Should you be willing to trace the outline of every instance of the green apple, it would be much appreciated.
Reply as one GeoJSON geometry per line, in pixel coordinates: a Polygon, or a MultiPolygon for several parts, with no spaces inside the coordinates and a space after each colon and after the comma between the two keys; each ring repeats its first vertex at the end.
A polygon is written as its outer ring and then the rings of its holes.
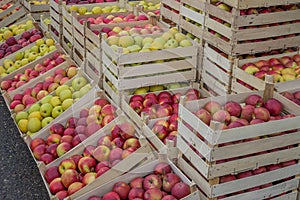
{"type": "Polygon", "coordinates": [[[89,92],[92,88],[91,84],[87,84],[81,88],[80,91],[80,97],[82,97],[89,92]]]}
{"type": "Polygon", "coordinates": [[[179,83],[172,83],[168,85],[167,88],[170,89],[174,89],[182,87],[179,83]]]}
{"type": "Polygon", "coordinates": [[[59,116],[59,115],[63,113],[63,109],[62,106],[57,106],[53,108],[52,113],[52,117],[55,118],[59,116]]]}
{"type": "Polygon", "coordinates": [[[24,66],[28,64],[29,62],[28,58],[23,58],[21,61],[21,65],[24,66]]]}
{"type": "Polygon", "coordinates": [[[77,73],[77,68],[75,67],[69,67],[67,70],[67,75],[69,79],[70,79],[76,75],[77,73]]]}
{"type": "Polygon", "coordinates": [[[142,46],[143,38],[143,37],[139,35],[134,37],[135,44],[140,46],[141,47],[142,46]]]}
{"type": "Polygon", "coordinates": [[[52,45],[49,47],[49,52],[51,52],[57,49],[56,46],[52,45]]]}
{"type": "Polygon", "coordinates": [[[178,47],[178,43],[177,40],[173,39],[171,39],[167,41],[164,46],[165,49],[175,48],[178,47]]]}
{"type": "Polygon", "coordinates": [[[131,36],[121,36],[119,39],[119,46],[124,47],[122,48],[126,48],[130,46],[134,45],[135,42],[133,37],[131,36]]]}
{"type": "Polygon", "coordinates": [[[15,62],[13,66],[14,67],[17,69],[21,67],[22,66],[22,62],[19,60],[15,61],[15,62]]]}
{"type": "Polygon", "coordinates": [[[36,59],[38,55],[39,54],[35,52],[31,52],[29,55],[28,59],[30,62],[36,59]]]}
{"type": "Polygon", "coordinates": [[[155,85],[157,86],[150,86],[150,92],[152,92],[164,90],[164,86],[160,85],[155,85]]]}
{"type": "Polygon", "coordinates": [[[95,14],[101,14],[102,12],[101,7],[97,6],[96,6],[92,8],[92,13],[95,14]]]}
{"type": "Polygon", "coordinates": [[[77,91],[78,91],[84,86],[87,84],[87,80],[83,77],[76,77],[72,82],[72,87],[77,91]]]}
{"type": "Polygon", "coordinates": [[[18,125],[18,122],[22,119],[27,119],[28,117],[28,113],[24,111],[21,111],[17,113],[15,119],[18,125]]]}
{"type": "Polygon", "coordinates": [[[126,48],[131,52],[139,52],[141,49],[142,48],[138,45],[133,45],[126,48]]]}
{"type": "Polygon", "coordinates": [[[32,48],[31,46],[30,52],[33,52],[38,53],[39,51],[39,47],[37,46],[33,46],[32,48]]]}
{"type": "Polygon", "coordinates": [[[144,94],[148,92],[148,90],[147,89],[143,87],[144,88],[139,88],[134,91],[134,94],[144,94]]]}
{"type": "Polygon", "coordinates": [[[44,39],[41,38],[41,39],[36,40],[35,45],[36,43],[36,46],[40,47],[41,45],[45,43],[44,39]]]}
{"type": "Polygon", "coordinates": [[[61,101],[59,97],[57,96],[55,96],[51,98],[49,102],[49,103],[54,107],[61,105],[61,101]]]}
{"type": "Polygon", "coordinates": [[[44,119],[43,118],[41,115],[40,111],[35,111],[31,113],[30,113],[28,117],[28,119],[33,118],[38,118],[40,120],[44,119]]]}
{"type": "Polygon", "coordinates": [[[53,122],[53,118],[51,117],[47,117],[43,119],[41,123],[42,123],[42,128],[43,128],[49,124],[49,122],[50,124],[52,120],[53,122]]]}
{"type": "Polygon", "coordinates": [[[31,106],[30,107],[28,111],[29,113],[30,114],[36,111],[40,111],[40,105],[37,103],[36,103],[31,106]]]}
{"type": "Polygon", "coordinates": [[[51,104],[49,103],[44,103],[46,104],[42,104],[40,108],[40,112],[43,118],[44,116],[44,118],[47,117],[51,116],[51,113],[53,108],[51,104]]]}
{"type": "Polygon", "coordinates": [[[180,43],[182,40],[186,39],[186,35],[182,33],[176,33],[175,35],[175,39],[180,43]]]}
{"type": "Polygon", "coordinates": [[[25,53],[23,51],[21,52],[17,52],[15,57],[17,61],[18,60],[22,60],[24,57],[25,53]]]}
{"type": "Polygon", "coordinates": [[[15,66],[12,66],[7,69],[7,73],[10,74],[11,73],[17,69],[15,66]]]}
{"type": "Polygon", "coordinates": [[[186,39],[185,39],[180,42],[180,46],[185,47],[192,46],[193,45],[191,41],[186,39]]]}
{"type": "Polygon", "coordinates": [[[58,87],[57,87],[55,91],[57,96],[60,96],[60,93],[65,90],[69,90],[69,86],[67,85],[62,85],[58,87]]]}
{"type": "Polygon", "coordinates": [[[9,59],[5,59],[3,62],[5,70],[6,69],[7,69],[14,65],[14,62],[13,61],[9,59]]]}
{"type": "Polygon", "coordinates": [[[112,46],[113,45],[118,45],[119,41],[119,37],[114,35],[112,36],[110,36],[107,40],[108,45],[112,46]]]}
{"type": "Polygon", "coordinates": [[[72,96],[73,99],[80,98],[80,91],[75,91],[72,96]]]}
{"type": "Polygon", "coordinates": [[[71,99],[72,97],[72,92],[68,89],[69,90],[65,90],[61,91],[59,96],[61,101],[63,102],[63,101],[67,99],[71,99]]]}
{"type": "Polygon", "coordinates": [[[28,128],[28,120],[26,119],[21,119],[17,124],[19,129],[22,133],[26,133],[28,131],[27,126],[28,128]]]}
{"type": "Polygon", "coordinates": [[[28,120],[28,124],[27,128],[29,132],[34,133],[38,132],[42,127],[42,125],[40,119],[36,118],[31,118],[28,120]]]}
{"type": "Polygon", "coordinates": [[[40,102],[42,104],[49,103],[51,98],[54,97],[52,95],[48,95],[44,97],[43,97],[40,102]]]}
{"type": "Polygon", "coordinates": [[[87,8],[85,7],[80,7],[78,10],[79,15],[83,15],[87,12],[87,8]]]}
{"type": "Polygon", "coordinates": [[[64,100],[62,104],[63,111],[64,110],[66,110],[73,105],[74,100],[70,98],[65,100],[64,100]]]}

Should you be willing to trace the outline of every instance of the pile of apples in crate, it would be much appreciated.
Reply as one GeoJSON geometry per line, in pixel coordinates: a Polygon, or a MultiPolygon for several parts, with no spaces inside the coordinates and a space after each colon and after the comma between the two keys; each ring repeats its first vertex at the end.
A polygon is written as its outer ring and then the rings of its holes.
{"type": "Polygon", "coordinates": [[[254,63],[248,63],[244,64],[241,68],[242,69],[246,72],[253,75],[258,78],[264,80],[266,75],[272,75],[274,78],[274,82],[282,82],[294,80],[300,78],[300,54],[296,54],[292,57],[288,56],[286,56],[279,58],[271,58],[268,60],[260,60],[254,63]]]}

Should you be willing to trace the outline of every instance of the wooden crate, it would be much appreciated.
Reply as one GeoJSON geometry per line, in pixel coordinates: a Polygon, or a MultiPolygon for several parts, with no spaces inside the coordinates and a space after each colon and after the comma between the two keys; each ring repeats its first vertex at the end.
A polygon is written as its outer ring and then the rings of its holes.
{"type": "MultiPolygon", "coordinates": [[[[299,149],[299,134],[297,122],[299,118],[300,111],[298,107],[277,93],[274,93],[274,98],[278,99],[283,105],[284,112],[297,115],[296,117],[236,128],[224,130],[216,130],[207,126],[193,113],[204,106],[208,101],[218,101],[222,106],[225,102],[232,101],[243,103],[246,97],[252,94],[256,94],[263,96],[264,91],[255,92],[209,98],[202,100],[187,102],[181,101],[179,107],[180,118],[179,123],[177,141],[177,146],[182,153],[186,161],[181,163],[183,171],[193,177],[197,184],[209,199],[245,190],[251,188],[298,175],[300,174],[299,163],[276,171],[272,171],[242,179],[235,180],[227,183],[219,184],[220,177],[231,174],[236,174],[242,172],[256,169],[262,166],[266,166],[281,163],[292,160],[300,160],[299,149]],[[282,135],[274,135],[275,133],[288,131],[295,130],[282,135]],[[280,174],[279,176],[274,174],[280,174]]],[[[259,192],[238,194],[227,199],[251,199],[250,195],[257,194],[256,199],[261,199],[273,196],[293,190],[299,186],[299,177],[281,183],[280,185],[270,187],[259,192]]]]}
{"type": "Polygon", "coordinates": [[[27,10],[31,13],[49,12],[50,8],[49,2],[46,4],[35,4],[30,0],[22,0],[22,3],[27,10]]]}
{"type": "Polygon", "coordinates": [[[1,0],[0,2],[0,6],[4,5],[5,4],[12,3],[12,0],[1,0]]]}
{"type": "Polygon", "coordinates": [[[221,2],[223,2],[228,5],[235,8],[240,9],[256,8],[263,7],[276,6],[281,5],[285,5],[299,3],[299,1],[297,0],[289,0],[282,2],[284,1],[276,0],[242,0],[244,1],[236,0],[221,0],[221,2]]]}
{"type": "Polygon", "coordinates": [[[161,0],[161,6],[160,10],[161,18],[163,21],[167,21],[164,19],[167,19],[174,23],[174,24],[178,25],[180,21],[179,10],[180,12],[180,2],[175,0],[161,0]]]}
{"type": "Polygon", "coordinates": [[[179,15],[180,15],[179,23],[179,27],[192,34],[198,38],[203,38],[204,29],[205,11],[205,1],[182,0],[181,0],[180,11],[179,15]],[[189,6],[193,7],[194,8],[190,8],[189,6]]]}
{"type": "Polygon", "coordinates": [[[27,13],[24,7],[23,8],[19,2],[16,2],[16,3],[2,12],[0,14],[0,19],[2,28],[4,26],[8,26],[18,21],[18,20],[22,20],[27,14],[27,13]]]}
{"type": "Polygon", "coordinates": [[[40,26],[43,32],[49,32],[49,26],[50,28],[51,24],[46,24],[45,25],[44,20],[48,18],[50,19],[50,16],[45,15],[47,16],[41,15],[40,16],[40,26]]]}
{"type": "Polygon", "coordinates": [[[232,75],[232,70],[234,62],[234,61],[233,57],[228,56],[222,52],[218,52],[217,49],[214,48],[207,43],[205,43],[203,53],[203,55],[200,74],[200,80],[203,85],[207,85],[212,90],[219,95],[225,95],[231,92],[230,89],[231,89],[232,75]]]}
{"type": "MultiPolygon", "coordinates": [[[[53,54],[57,52],[62,52],[62,48],[60,46],[56,45],[57,48],[58,49],[45,55],[40,58],[33,61],[9,74],[6,76],[0,78],[0,82],[4,81],[5,80],[13,79],[16,74],[20,73],[24,73],[25,70],[29,68],[34,68],[35,65],[39,63],[40,63],[47,58],[53,57],[52,56],[53,54]]],[[[1,90],[1,93],[3,93],[7,91],[1,90]]],[[[8,59],[10,59],[14,58],[14,56],[13,56],[8,59]]]]}
{"type": "MultiPolygon", "coordinates": [[[[113,103],[111,99],[106,96],[102,90],[97,87],[95,87],[82,101],[80,104],[81,108],[77,103],[73,105],[71,110],[65,114],[64,113],[64,117],[59,119],[60,120],[54,120],[44,129],[37,134],[31,137],[32,136],[26,136],[23,138],[29,149],[33,157],[33,158],[37,164],[43,163],[42,161],[38,161],[34,156],[32,151],[30,148],[31,141],[37,138],[42,138],[40,139],[46,140],[50,134],[50,129],[51,125],[58,123],[59,123],[65,126],[68,120],[72,117],[79,117],[80,111],[82,107],[87,108],[89,108],[93,106],[96,99],[101,98],[107,99],[109,102],[117,108],[115,115],[115,118],[122,114],[122,111],[113,103]]],[[[97,132],[100,132],[101,128],[100,130],[93,134],[97,134],[97,132]]],[[[56,160],[52,161],[55,162],[55,161],[56,160]]]]}
{"type": "Polygon", "coordinates": [[[161,156],[129,172],[128,173],[114,179],[104,185],[101,185],[97,186],[83,195],[77,198],[74,199],[77,200],[85,200],[94,195],[101,196],[108,192],[112,191],[113,186],[116,182],[121,181],[128,183],[133,179],[137,177],[143,177],[149,175],[153,170],[155,166],[161,162],[168,162],[171,167],[174,173],[175,173],[180,177],[182,181],[186,183],[190,186],[191,194],[181,199],[182,200],[198,200],[200,199],[199,192],[195,187],[194,183],[181,172],[169,159],[165,158],[166,156],[161,155],[161,156]]]}
{"type": "MultiPolygon", "coordinates": [[[[158,50],[159,51],[131,53],[127,54],[116,52],[107,44],[105,39],[102,43],[102,62],[103,72],[108,79],[115,85],[116,89],[120,91],[152,85],[160,85],[168,83],[191,81],[196,80],[196,74],[198,50],[197,44],[192,40],[193,46],[179,48],[158,50]],[[143,64],[149,62],[156,62],[160,60],[184,58],[181,60],[176,60],[167,62],[143,64]],[[137,64],[137,66],[131,67],[124,67],[129,64],[137,64]]],[[[158,37],[159,35],[152,34],[151,37],[158,37]]]]}
{"type": "MultiPolygon", "coordinates": [[[[121,95],[121,107],[122,109],[128,116],[137,126],[142,127],[144,124],[144,119],[129,106],[130,100],[131,97],[135,95],[123,93],[121,95]]],[[[201,97],[208,97],[209,95],[207,92],[200,90],[200,84],[199,84],[195,82],[191,82],[189,86],[173,89],[168,90],[164,90],[155,92],[151,92],[144,94],[141,95],[143,96],[147,95],[145,94],[153,93],[157,95],[158,94],[161,92],[166,91],[170,93],[171,94],[180,93],[185,94],[188,90],[192,88],[196,89],[200,91],[201,97]]]]}
{"type": "MultiPolygon", "coordinates": [[[[101,60],[102,62],[101,55],[101,35],[99,36],[92,32],[95,30],[100,32],[101,33],[102,28],[105,27],[112,28],[116,26],[123,28],[126,27],[133,27],[137,25],[143,26],[147,24],[151,24],[156,25],[164,29],[166,28],[164,24],[157,22],[156,17],[152,16],[153,17],[149,17],[149,20],[138,21],[134,22],[127,22],[123,23],[111,24],[92,26],[89,23],[85,23],[85,35],[81,37],[84,38],[85,42],[86,43],[82,45],[85,46],[85,53],[86,57],[85,58],[87,61],[86,69],[86,73],[93,77],[97,80],[101,77],[103,73],[101,65],[101,60]]],[[[78,35],[79,38],[79,32],[77,35],[78,35]]]]}
{"type": "Polygon", "coordinates": [[[50,9],[49,14],[50,12],[51,27],[49,30],[50,33],[56,36],[52,36],[61,44],[62,25],[62,5],[61,7],[62,1],[60,0],[57,1],[59,2],[55,2],[54,0],[49,0],[50,9]],[[58,35],[57,36],[54,32],[55,29],[58,33],[58,35]]]}
{"type": "Polygon", "coordinates": [[[205,124],[193,113],[204,106],[208,101],[216,101],[222,104],[229,101],[234,101],[242,103],[249,95],[253,94],[264,95],[262,90],[257,92],[245,93],[242,94],[213,97],[197,101],[181,102],[179,106],[179,111],[181,120],[178,127],[180,138],[180,143],[178,139],[178,147],[186,156],[190,158],[192,163],[197,165],[197,168],[205,178],[211,179],[232,173],[253,169],[259,166],[263,166],[280,162],[288,161],[294,159],[299,159],[300,155],[294,154],[299,150],[300,146],[271,153],[252,156],[234,160],[230,162],[220,163],[215,164],[216,161],[244,156],[272,149],[285,147],[291,145],[299,144],[299,131],[272,137],[268,137],[272,134],[287,131],[298,128],[296,121],[299,120],[299,107],[293,105],[286,99],[277,93],[274,93],[274,98],[278,99],[283,105],[284,112],[295,114],[297,117],[290,118],[259,124],[252,125],[220,131],[211,129],[205,124]],[[199,152],[203,158],[191,149],[188,145],[190,142],[199,152]],[[261,137],[259,139],[248,142],[241,142],[241,140],[249,139],[256,137],[261,137]],[[239,141],[238,144],[218,146],[216,145],[239,141]],[[197,137],[198,133],[203,138],[197,137]]]}
{"type": "MultiPolygon", "coordinates": [[[[74,199],[84,194],[94,188],[102,185],[124,174],[137,167],[147,160],[153,156],[150,155],[153,155],[151,146],[149,144],[144,138],[139,135],[141,135],[140,131],[136,127],[137,136],[139,139],[141,146],[133,153],[117,164],[109,170],[96,179],[96,180],[70,196],[69,199],[74,199]]],[[[54,195],[52,195],[49,189],[49,184],[45,181],[44,175],[46,170],[53,166],[58,166],[62,160],[66,159],[73,155],[82,154],[84,149],[88,145],[97,145],[97,141],[101,136],[110,135],[110,132],[115,125],[128,121],[125,116],[120,116],[114,120],[106,126],[104,127],[97,133],[83,141],[72,150],[68,152],[64,155],[46,166],[44,165],[39,165],[39,169],[48,192],[51,199],[56,199],[54,195]]]]}
{"type": "MultiPolygon", "coordinates": [[[[76,106],[81,107],[85,105],[86,103],[87,102],[81,103],[80,102],[83,102],[85,98],[86,97],[91,93],[93,93],[93,90],[92,90],[95,85],[91,79],[89,79],[89,78],[84,72],[79,69],[77,72],[77,75],[75,76],[64,84],[67,85],[71,87],[72,83],[72,81],[76,78],[80,76],[85,78],[90,85],[91,83],[92,88],[88,93],[79,99],[76,103],[79,102],[78,103],[76,106]]],[[[72,106],[71,106],[57,117],[56,116],[55,120],[59,120],[63,118],[64,118],[64,116],[72,110],[72,106]]],[[[14,113],[10,116],[13,118],[14,122],[16,125],[18,127],[15,120],[16,114],[17,113],[14,113]]],[[[26,136],[26,133],[22,133],[18,128],[18,130],[21,136],[22,137],[26,136]]],[[[54,91],[48,94],[49,95],[56,96],[56,91],[54,91]]],[[[43,129],[47,128],[47,126],[39,130],[36,134],[37,134],[42,131],[43,131],[43,129]]],[[[22,111],[28,112],[28,111],[30,107],[22,111]]],[[[41,99],[40,101],[35,102],[37,103],[40,103],[41,99]]],[[[33,86],[35,83],[32,82],[33,86]]],[[[75,103],[73,104],[74,106],[75,104],[75,103]]]]}
{"type": "MultiPolygon", "coordinates": [[[[255,90],[262,90],[265,88],[265,84],[264,80],[258,78],[253,75],[249,74],[243,70],[242,71],[241,66],[247,63],[254,63],[261,60],[268,60],[271,58],[280,58],[284,56],[292,56],[298,53],[299,53],[299,49],[297,52],[291,52],[273,55],[269,56],[265,56],[253,58],[243,59],[238,59],[238,58],[234,60],[233,72],[232,73],[233,78],[232,85],[232,91],[238,93],[250,91],[250,89],[244,86],[240,81],[241,81],[251,86],[255,90]]],[[[275,83],[275,89],[280,92],[281,91],[288,90],[292,89],[298,85],[299,85],[300,81],[299,79],[297,79],[292,81],[282,82],[275,83]]]]}
{"type": "MultiPolygon", "coordinates": [[[[3,94],[3,97],[11,113],[14,113],[14,110],[9,108],[10,103],[13,101],[13,97],[17,94],[23,94],[27,88],[31,88],[35,86],[36,83],[40,82],[44,82],[45,78],[49,76],[53,76],[56,69],[64,69],[64,70],[69,67],[69,66],[74,64],[74,62],[68,57],[67,56],[65,61],[66,62],[64,62],[59,65],[58,65],[45,73],[40,75],[37,77],[31,80],[25,84],[18,88],[12,91],[7,93],[7,92],[3,94]]],[[[35,65],[30,64],[32,65],[26,69],[30,68],[34,68],[35,65]]],[[[24,69],[21,71],[23,72],[26,70],[24,69]]],[[[45,60],[45,57],[43,60],[39,60],[41,61],[45,60]]],[[[49,55],[48,58],[50,57],[49,55]]],[[[20,74],[20,71],[19,72],[20,74]]]]}
{"type": "Polygon", "coordinates": [[[281,49],[289,47],[293,47],[300,42],[300,23],[296,21],[300,20],[300,14],[299,10],[292,10],[281,12],[274,12],[259,14],[246,15],[242,16],[239,9],[233,8],[232,9],[231,13],[219,8],[213,4],[207,3],[207,15],[205,21],[205,28],[204,39],[208,42],[228,53],[228,54],[235,55],[268,51],[275,49],[281,49]],[[276,26],[269,26],[270,24],[274,24],[276,23],[281,23],[276,26]],[[222,21],[223,23],[218,22],[214,17],[215,17],[222,21]],[[286,37],[282,38],[282,36],[290,36],[286,37]],[[219,35],[214,34],[215,32],[219,35]]]}
{"type": "Polygon", "coordinates": [[[198,186],[199,190],[203,190],[200,194],[201,200],[213,200],[222,199],[226,200],[239,199],[251,200],[253,199],[258,200],[269,199],[284,200],[288,199],[293,200],[297,200],[297,187],[299,187],[299,178],[295,177],[295,175],[299,174],[299,169],[300,165],[298,164],[286,167],[245,178],[235,180],[230,182],[222,183],[216,183],[210,182],[203,178],[196,169],[192,167],[190,163],[185,160],[181,157],[179,157],[177,165],[186,175],[187,177],[192,178],[198,186]],[[274,182],[278,184],[252,191],[246,191],[249,189],[269,184],[274,183],[274,182]],[[235,193],[229,196],[228,193],[235,193]]]}

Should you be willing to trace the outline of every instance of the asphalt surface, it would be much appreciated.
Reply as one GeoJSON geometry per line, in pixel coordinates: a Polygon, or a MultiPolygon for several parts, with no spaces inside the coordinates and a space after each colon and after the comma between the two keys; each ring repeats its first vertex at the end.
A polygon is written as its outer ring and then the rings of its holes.
{"type": "Polygon", "coordinates": [[[23,140],[20,136],[15,125],[7,107],[2,96],[0,96],[0,165],[0,200],[40,200],[49,199],[47,191],[40,174],[36,164],[30,153],[28,148],[23,140]]]}

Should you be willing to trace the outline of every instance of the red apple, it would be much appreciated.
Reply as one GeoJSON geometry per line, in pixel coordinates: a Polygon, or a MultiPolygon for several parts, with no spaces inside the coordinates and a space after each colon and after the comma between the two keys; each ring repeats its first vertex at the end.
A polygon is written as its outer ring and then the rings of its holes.
{"type": "Polygon", "coordinates": [[[132,179],[129,184],[131,188],[143,188],[143,184],[144,178],[140,177],[135,177],[137,178],[132,179]]]}
{"type": "Polygon", "coordinates": [[[143,181],[143,186],[146,191],[150,189],[155,188],[160,189],[162,186],[162,182],[159,176],[155,174],[151,174],[147,176],[146,176],[143,181]]]}
{"type": "Polygon", "coordinates": [[[44,176],[47,183],[50,184],[52,181],[53,180],[56,178],[60,177],[61,175],[58,170],[58,166],[53,166],[49,168],[45,171],[45,172],[44,176]]]}
{"type": "Polygon", "coordinates": [[[66,170],[65,170],[61,176],[61,180],[63,184],[67,189],[71,184],[80,180],[79,177],[79,175],[77,171],[73,169],[68,169],[66,170]]]}
{"type": "Polygon", "coordinates": [[[162,191],[157,188],[153,188],[146,190],[144,194],[144,200],[152,200],[161,199],[163,198],[163,194],[162,191]]]}
{"type": "Polygon", "coordinates": [[[180,177],[177,174],[173,173],[168,173],[163,176],[163,181],[162,186],[164,191],[168,193],[172,192],[171,191],[171,190],[175,184],[181,181],[180,177]]]}
{"type": "Polygon", "coordinates": [[[204,108],[212,115],[218,111],[221,110],[221,106],[218,102],[210,101],[212,102],[207,102],[209,103],[205,104],[204,108]]]}
{"type": "Polygon", "coordinates": [[[60,191],[65,190],[64,184],[63,186],[60,176],[59,178],[55,178],[54,181],[53,179],[49,185],[49,189],[52,194],[55,194],[59,192],[60,191]]]}
{"type": "Polygon", "coordinates": [[[97,163],[95,159],[91,157],[83,157],[79,160],[78,164],[78,168],[80,172],[84,174],[86,173],[93,172],[95,169],[97,163]]]}
{"type": "Polygon", "coordinates": [[[126,200],[128,196],[130,190],[130,186],[126,183],[121,181],[117,182],[116,182],[113,187],[112,191],[117,193],[121,199],[122,200],[126,200]]]}

